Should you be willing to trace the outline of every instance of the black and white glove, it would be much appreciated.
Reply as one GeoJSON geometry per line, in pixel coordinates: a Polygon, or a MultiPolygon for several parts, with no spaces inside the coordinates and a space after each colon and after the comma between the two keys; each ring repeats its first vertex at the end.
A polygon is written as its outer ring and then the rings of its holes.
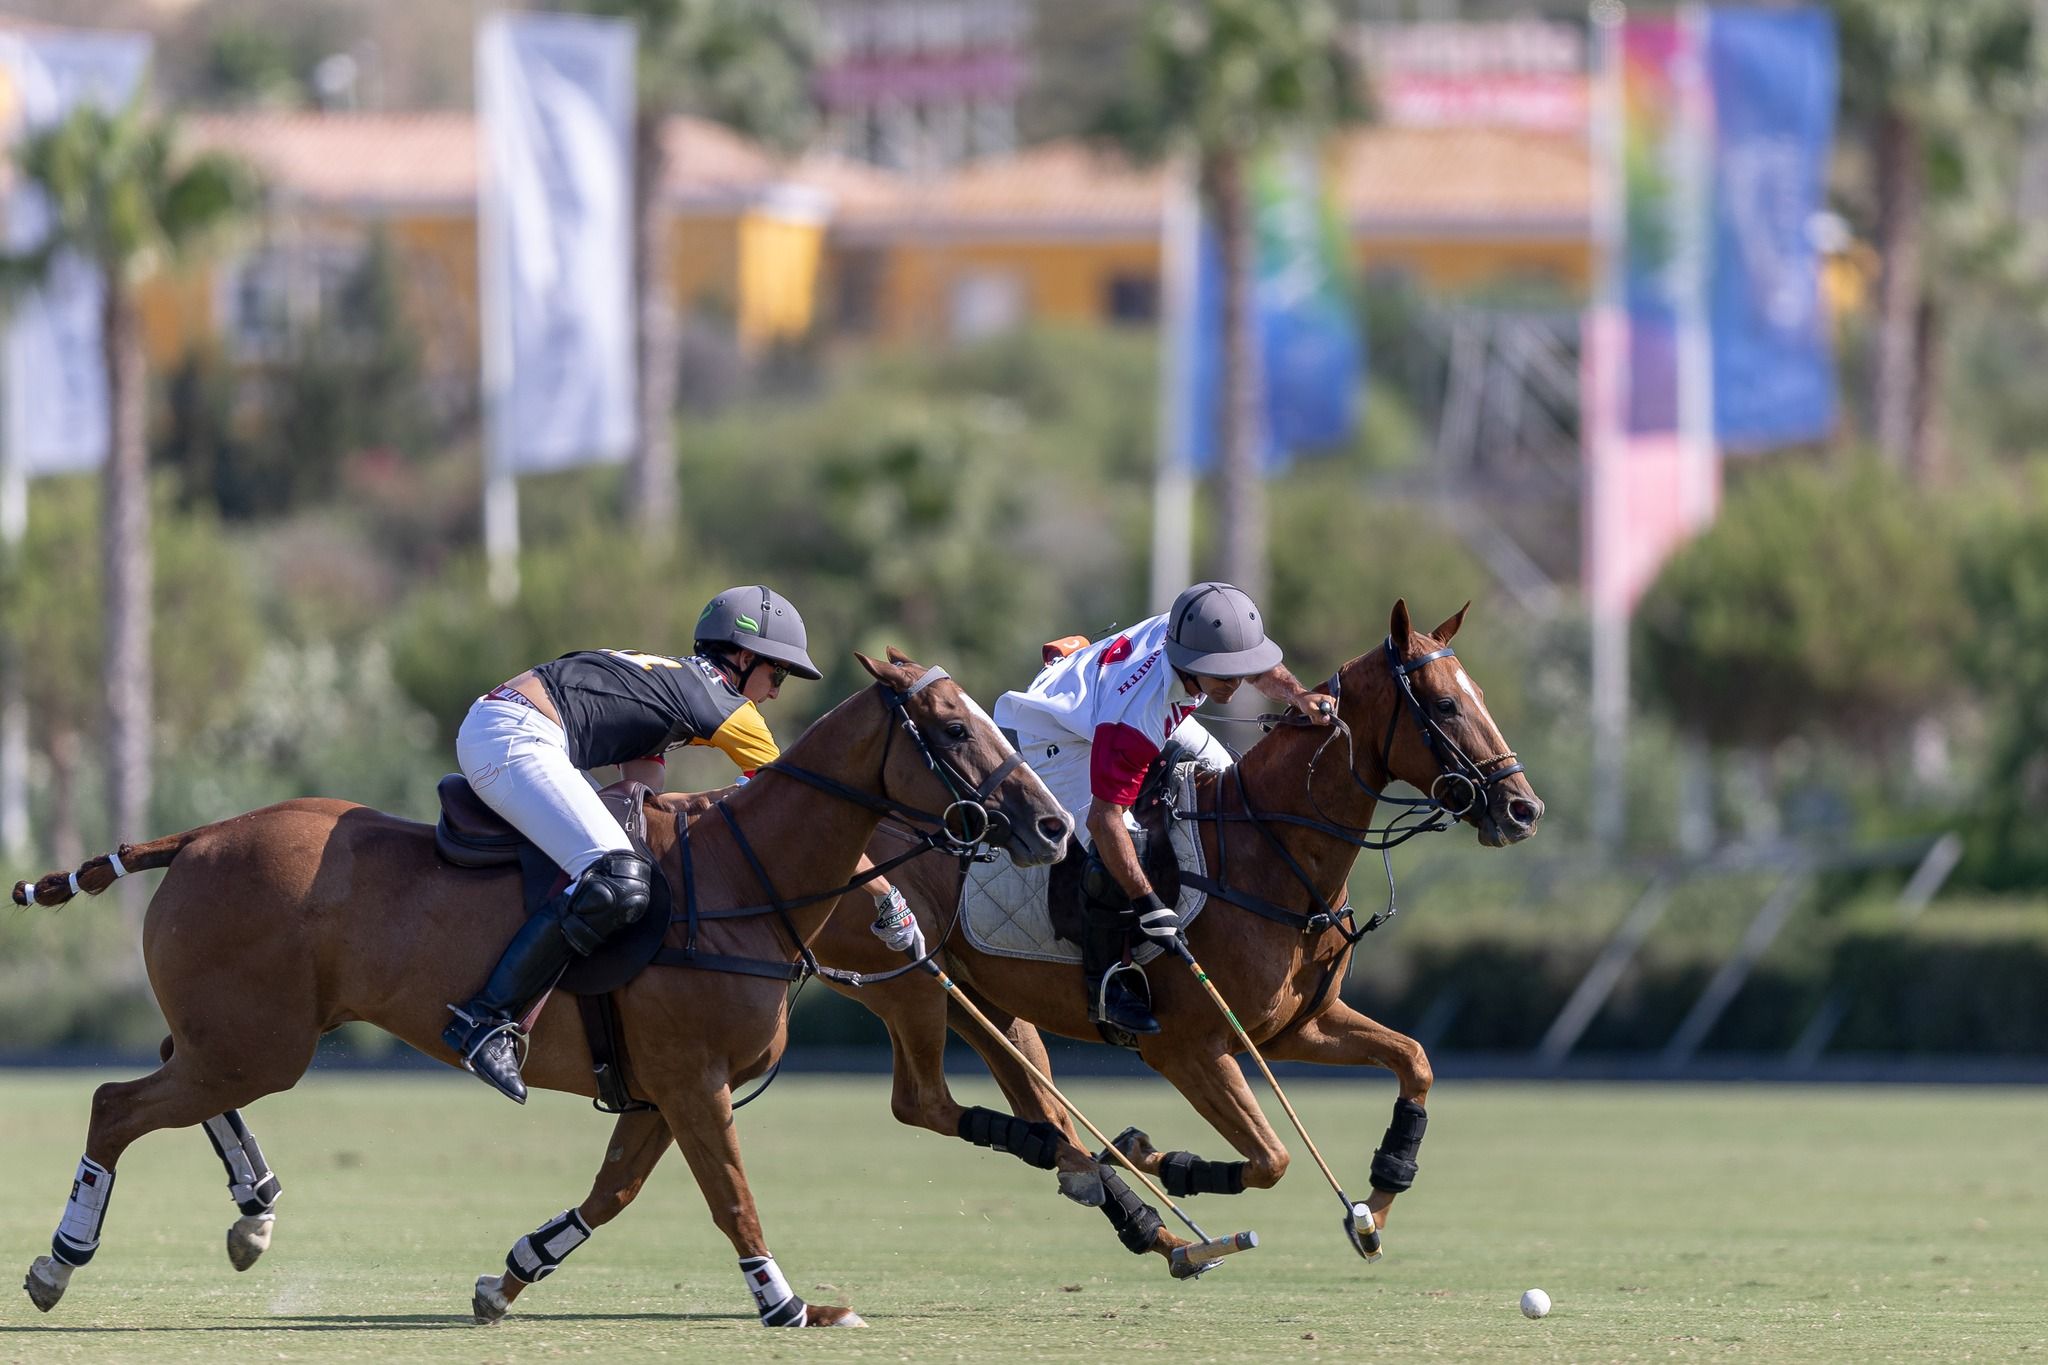
{"type": "Polygon", "coordinates": [[[874,898],[877,910],[877,919],[871,927],[874,934],[891,950],[916,958],[924,958],[927,950],[921,928],[901,891],[892,885],[886,892],[874,898]]]}
{"type": "Polygon", "coordinates": [[[1165,904],[1155,891],[1149,891],[1132,901],[1132,905],[1138,912],[1138,927],[1145,936],[1162,945],[1170,945],[1178,936],[1180,928],[1176,911],[1165,904]]]}

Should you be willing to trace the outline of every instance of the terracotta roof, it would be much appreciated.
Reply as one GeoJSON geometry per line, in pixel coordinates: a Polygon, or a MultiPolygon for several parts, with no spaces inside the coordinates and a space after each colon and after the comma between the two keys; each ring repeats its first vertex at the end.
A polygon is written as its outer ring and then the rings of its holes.
{"type": "MultiPolygon", "coordinates": [[[[1582,138],[1498,127],[1433,129],[1370,127],[1347,134],[1338,151],[1342,201],[1355,230],[1364,232],[1513,230],[1583,234],[1587,227],[1590,181],[1588,154],[1582,138]]],[[[1157,167],[1134,167],[1118,155],[1078,141],[1038,145],[1012,157],[975,164],[945,178],[902,189],[894,200],[854,207],[836,216],[840,223],[868,235],[911,228],[928,232],[988,235],[1021,232],[1115,235],[1156,230],[1164,194],[1165,173],[1157,167]]]]}
{"type": "MultiPolygon", "coordinates": [[[[473,202],[478,186],[478,154],[475,116],[464,110],[397,113],[258,112],[188,116],[184,125],[192,144],[230,151],[253,162],[275,188],[313,201],[387,206],[464,205],[473,202]]],[[[709,121],[674,117],[663,130],[669,162],[668,193],[679,207],[740,203],[794,182],[865,203],[894,195],[893,178],[882,172],[829,157],[809,157],[791,166],[744,137],[709,121]]]]}

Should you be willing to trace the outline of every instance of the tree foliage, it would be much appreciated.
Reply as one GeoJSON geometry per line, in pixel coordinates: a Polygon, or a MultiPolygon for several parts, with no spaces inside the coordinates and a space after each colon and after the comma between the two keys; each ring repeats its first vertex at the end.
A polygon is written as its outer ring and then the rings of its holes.
{"type": "Polygon", "coordinates": [[[1637,639],[1647,696],[1677,724],[1724,745],[1769,743],[1824,732],[1862,743],[1896,739],[1899,726],[1931,711],[1960,684],[1951,661],[1961,628],[1953,541],[1945,510],[1896,475],[1865,462],[1841,472],[1790,463],[1757,469],[1737,483],[1715,525],[1672,558],[1638,608],[1637,639]]]}

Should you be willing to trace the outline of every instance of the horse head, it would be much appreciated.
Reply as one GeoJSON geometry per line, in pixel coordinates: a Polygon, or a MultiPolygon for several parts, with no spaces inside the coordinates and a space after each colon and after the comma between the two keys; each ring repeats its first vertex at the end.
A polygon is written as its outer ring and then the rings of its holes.
{"type": "Polygon", "coordinates": [[[1020,865],[1053,863],[1064,855],[1072,823],[1044,784],[1023,761],[986,712],[943,669],[923,666],[891,647],[886,663],[855,653],[861,664],[876,680],[892,726],[901,724],[912,743],[886,744],[882,775],[883,790],[899,801],[943,812],[948,832],[963,843],[985,842],[1002,848],[1020,865]]]}
{"type": "Polygon", "coordinates": [[[1483,691],[1460,664],[1450,645],[1470,603],[1429,633],[1414,631],[1404,598],[1394,603],[1385,649],[1357,661],[1369,668],[1378,656],[1392,676],[1394,693],[1382,754],[1388,773],[1429,795],[1475,829],[1480,842],[1492,848],[1514,844],[1532,836],[1545,809],[1485,706],[1483,691]]]}

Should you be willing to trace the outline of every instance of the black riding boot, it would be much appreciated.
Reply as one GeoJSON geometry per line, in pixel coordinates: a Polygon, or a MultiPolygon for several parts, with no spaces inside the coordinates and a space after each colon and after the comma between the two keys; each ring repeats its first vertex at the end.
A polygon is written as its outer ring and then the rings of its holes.
{"type": "Polygon", "coordinates": [[[443,1033],[444,1042],[454,1049],[467,1068],[514,1101],[523,1104],[528,1093],[521,1077],[517,1021],[557,980],[574,955],[556,915],[544,911],[527,919],[505,950],[481,991],[467,1003],[454,1007],[455,1019],[443,1033]]]}
{"type": "Polygon", "coordinates": [[[1127,973],[1137,969],[1117,970],[1122,961],[1124,945],[1134,917],[1130,911],[1109,909],[1091,898],[1084,898],[1085,933],[1082,940],[1084,977],[1088,992],[1090,1019],[1140,1036],[1160,1033],[1160,1025],[1147,1006],[1126,982],[1127,973]]]}

